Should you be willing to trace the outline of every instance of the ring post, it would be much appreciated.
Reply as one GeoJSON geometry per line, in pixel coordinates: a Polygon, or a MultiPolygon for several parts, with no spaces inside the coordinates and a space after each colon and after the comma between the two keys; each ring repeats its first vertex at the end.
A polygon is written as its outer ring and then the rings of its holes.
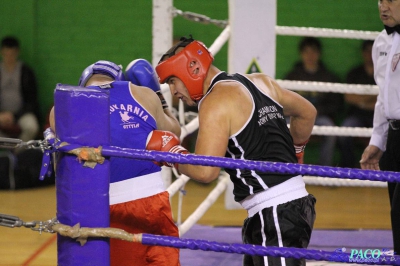
{"type": "Polygon", "coordinates": [[[277,0],[249,0],[245,1],[241,0],[229,0],[229,24],[231,28],[228,51],[228,73],[248,73],[261,72],[275,78],[276,46],[276,35],[275,31],[277,15],[277,0]],[[257,34],[257,37],[254,36],[254,30],[248,29],[262,29],[262,34],[257,34]],[[257,39],[251,45],[251,49],[249,49],[249,44],[248,40],[252,40],[257,39]]]}
{"type": "MultiPolygon", "coordinates": [[[[83,162],[78,161],[77,156],[64,153],[59,153],[56,165],[57,218],[60,223],[73,226],[79,223],[83,227],[109,227],[109,161],[105,160],[104,164],[98,164],[93,168],[83,166],[83,162]]],[[[109,144],[109,97],[106,91],[90,89],[67,85],[57,84],[54,94],[56,129],[57,137],[64,142],[85,146],[96,147],[109,144]]],[[[89,238],[83,246],[74,239],[58,235],[57,243],[58,255],[58,265],[69,266],[87,265],[110,266],[109,240],[100,238],[89,238]]]]}

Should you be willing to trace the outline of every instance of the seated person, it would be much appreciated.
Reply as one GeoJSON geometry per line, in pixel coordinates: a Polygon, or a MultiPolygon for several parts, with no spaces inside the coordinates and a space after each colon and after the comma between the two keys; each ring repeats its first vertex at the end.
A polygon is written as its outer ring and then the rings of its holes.
{"type": "Polygon", "coordinates": [[[18,59],[20,51],[19,41],[13,37],[4,37],[1,43],[1,52],[2,60],[0,63],[0,137],[19,138],[26,142],[34,139],[38,136],[39,128],[39,114],[40,112],[37,97],[37,88],[36,79],[33,71],[23,62],[18,59]]]}
{"type": "MultiPolygon", "coordinates": [[[[333,73],[328,70],[320,59],[322,51],[322,47],[320,41],[313,37],[306,37],[299,43],[299,49],[301,60],[295,64],[292,70],[286,75],[284,79],[289,80],[322,82],[330,82],[335,83],[340,81],[338,79],[333,73]]],[[[316,118],[315,125],[320,126],[336,126],[335,121],[337,118],[337,110],[340,110],[343,104],[343,99],[341,94],[337,93],[315,92],[298,92],[304,97],[310,101],[316,108],[318,113],[316,118]]],[[[319,152],[320,153],[318,165],[333,166],[333,160],[336,142],[336,136],[323,136],[319,152]]]]}
{"type": "MultiPolygon", "coordinates": [[[[345,95],[345,101],[348,106],[346,117],[342,123],[341,127],[363,127],[372,128],[373,124],[373,120],[374,110],[377,98],[377,95],[346,94],[345,95]]],[[[373,72],[374,71],[372,57],[372,52],[373,40],[367,40],[362,43],[361,49],[363,61],[360,65],[354,68],[348,73],[346,81],[350,84],[357,84],[376,85],[373,72]]],[[[356,138],[352,137],[339,137],[338,142],[341,156],[340,167],[358,168],[359,166],[358,158],[360,158],[362,153],[361,149],[356,156],[355,143],[356,138]]]]}

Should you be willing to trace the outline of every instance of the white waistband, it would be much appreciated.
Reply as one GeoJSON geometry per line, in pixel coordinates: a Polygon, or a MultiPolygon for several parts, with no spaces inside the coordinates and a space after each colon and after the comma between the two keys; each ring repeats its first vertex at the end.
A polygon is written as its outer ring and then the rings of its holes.
{"type": "Polygon", "coordinates": [[[258,193],[249,196],[240,203],[244,209],[248,210],[248,217],[251,217],[255,214],[263,209],[281,204],[304,197],[309,194],[305,188],[305,184],[301,175],[299,175],[288,180],[280,184],[258,193]]]}
{"type": "Polygon", "coordinates": [[[142,198],[148,197],[161,192],[165,191],[165,189],[161,174],[161,172],[156,172],[150,174],[121,181],[113,183],[110,183],[109,194],[110,201],[110,205],[126,202],[142,198]]]}

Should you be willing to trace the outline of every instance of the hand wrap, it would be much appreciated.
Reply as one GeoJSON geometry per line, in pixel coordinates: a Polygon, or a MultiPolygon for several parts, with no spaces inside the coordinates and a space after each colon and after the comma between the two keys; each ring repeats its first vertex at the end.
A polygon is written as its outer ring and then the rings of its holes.
{"type": "Polygon", "coordinates": [[[306,145],[308,142],[308,140],[300,144],[294,144],[295,151],[297,159],[299,164],[303,164],[304,162],[304,152],[306,145]]]}

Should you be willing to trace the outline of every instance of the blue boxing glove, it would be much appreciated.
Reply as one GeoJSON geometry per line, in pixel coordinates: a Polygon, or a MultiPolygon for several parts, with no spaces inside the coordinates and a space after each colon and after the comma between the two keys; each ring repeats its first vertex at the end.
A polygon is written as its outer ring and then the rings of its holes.
{"type": "Polygon", "coordinates": [[[116,81],[124,81],[125,79],[121,66],[118,65],[110,61],[102,60],[100,60],[95,63],[88,66],[83,72],[79,80],[78,86],[85,86],[88,80],[95,74],[100,74],[105,75],[110,77],[116,81]]]}
{"type": "Polygon", "coordinates": [[[161,92],[161,90],[156,73],[151,65],[147,60],[143,59],[137,59],[129,63],[125,71],[125,79],[132,82],[133,84],[150,88],[158,95],[161,101],[163,108],[169,108],[161,92]]]}

